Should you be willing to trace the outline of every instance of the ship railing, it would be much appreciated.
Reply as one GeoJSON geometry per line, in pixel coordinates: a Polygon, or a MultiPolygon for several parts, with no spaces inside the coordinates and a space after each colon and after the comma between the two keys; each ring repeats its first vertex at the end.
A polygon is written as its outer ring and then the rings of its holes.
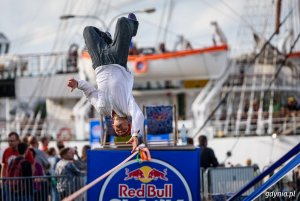
{"type": "MultiPolygon", "coordinates": [[[[59,201],[71,194],[82,187],[86,184],[86,176],[77,176],[73,177],[67,176],[34,176],[30,177],[8,177],[0,178],[0,196],[1,200],[12,201],[29,201],[38,200],[45,201],[43,200],[59,201]]],[[[83,201],[87,200],[85,193],[75,200],[79,201],[83,201]]]]}
{"type": "MultiPolygon", "coordinates": [[[[291,119],[297,122],[300,122],[300,111],[290,111],[286,114],[275,112],[272,113],[273,118],[273,122],[278,122],[291,121],[291,119]]],[[[252,112],[252,117],[251,122],[255,122],[258,120],[258,116],[259,112],[255,111],[252,112]]],[[[220,116],[220,118],[218,119],[215,117],[211,118],[211,120],[224,120],[227,115],[226,113],[222,113],[220,116]]],[[[247,120],[246,116],[248,115],[248,112],[244,112],[243,111],[241,120],[247,120]]],[[[270,113],[268,112],[263,112],[263,119],[267,120],[270,113]]],[[[237,117],[237,113],[233,113],[229,116],[233,119],[231,120],[235,120],[237,117]]]]}
{"type": "Polygon", "coordinates": [[[264,129],[263,133],[258,134],[256,131],[257,130],[257,126],[255,125],[250,125],[250,131],[248,132],[246,132],[246,125],[241,125],[238,130],[238,132],[237,134],[235,133],[236,127],[231,125],[229,125],[226,133],[225,134],[224,127],[225,125],[221,125],[219,128],[219,126],[217,126],[212,128],[212,132],[214,137],[223,137],[242,136],[270,136],[273,134],[279,134],[283,133],[285,135],[292,135],[290,134],[296,135],[300,135],[300,128],[293,128],[282,130],[282,125],[273,126],[274,130],[272,133],[268,133],[267,129],[264,129]]]}
{"type": "MultiPolygon", "coordinates": [[[[266,117],[263,121],[263,129],[262,133],[257,133],[258,124],[257,123],[258,117],[251,119],[249,132],[246,134],[247,120],[248,119],[241,120],[239,125],[238,132],[239,130],[239,135],[244,135],[244,134],[248,135],[252,136],[253,135],[262,135],[262,136],[274,134],[274,133],[278,134],[291,135],[291,134],[298,135],[300,134],[300,116],[291,116],[287,117],[277,117],[272,119],[272,123],[271,125],[272,129],[269,129],[269,125],[268,120],[266,117]]],[[[225,119],[224,120],[216,119],[212,120],[211,123],[213,131],[214,136],[218,137],[222,137],[231,136],[234,132],[236,129],[236,121],[233,117],[229,122],[225,119]],[[224,130],[225,126],[227,129],[227,131],[224,130]],[[228,124],[230,125],[225,125],[228,124]]]]}
{"type": "MultiPolygon", "coordinates": [[[[237,135],[236,132],[235,134],[236,128],[235,126],[227,126],[229,127],[226,133],[225,132],[222,128],[213,128],[212,131],[214,137],[223,137],[242,136],[268,136],[272,135],[272,133],[269,133],[268,133],[267,129],[264,129],[264,132],[259,134],[256,132],[257,128],[257,126],[255,125],[250,125],[250,131],[246,132],[246,127],[245,125],[239,127],[237,135]]],[[[284,135],[292,135],[290,134],[298,135],[300,134],[300,130],[299,127],[294,129],[293,128],[289,129],[281,130],[281,128],[279,125],[273,129],[279,129],[277,130],[280,131],[279,134],[284,133],[286,134],[284,135]]],[[[274,134],[277,134],[276,130],[273,133],[274,134]]]]}
{"type": "Polygon", "coordinates": [[[34,135],[33,131],[38,136],[42,136],[46,135],[55,139],[60,135],[60,137],[65,137],[69,139],[73,139],[74,135],[74,129],[73,120],[71,119],[63,119],[51,118],[41,119],[41,120],[37,122],[31,121],[27,118],[28,119],[22,119],[6,121],[7,120],[0,120],[0,139],[3,141],[7,140],[7,136],[10,131],[14,131],[18,133],[22,137],[27,134],[29,133],[33,135],[34,135]],[[6,126],[9,125],[9,127],[6,126]]]}
{"type": "MultiPolygon", "coordinates": [[[[247,86],[251,87],[253,83],[251,78],[256,78],[256,82],[255,84],[256,86],[260,86],[264,84],[267,88],[268,86],[269,88],[268,83],[270,83],[273,81],[274,75],[272,74],[247,74],[243,75],[239,74],[232,74],[234,75],[230,75],[228,81],[229,79],[230,83],[236,86],[242,86],[244,83],[247,86]]],[[[288,77],[285,76],[284,79],[279,79],[278,77],[275,81],[276,87],[278,86],[287,88],[296,88],[297,90],[297,85],[298,87],[300,82],[298,78],[300,76],[296,74],[294,74],[288,77]]],[[[226,86],[225,89],[226,91],[226,86]]],[[[276,89],[278,88],[273,88],[276,89]]]]}
{"type": "Polygon", "coordinates": [[[44,76],[62,73],[68,73],[77,71],[77,66],[72,62],[68,62],[70,59],[67,53],[63,52],[58,53],[33,54],[15,55],[6,55],[0,56],[0,79],[14,78],[18,77],[29,76],[44,76]]]}

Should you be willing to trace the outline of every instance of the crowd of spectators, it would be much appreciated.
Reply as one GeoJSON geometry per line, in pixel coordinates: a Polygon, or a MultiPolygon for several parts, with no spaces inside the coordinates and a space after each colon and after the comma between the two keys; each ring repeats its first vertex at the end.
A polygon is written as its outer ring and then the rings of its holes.
{"type": "Polygon", "coordinates": [[[90,146],[88,145],[84,146],[82,150],[82,157],[79,156],[76,149],[72,147],[66,147],[62,141],[57,141],[57,148],[53,147],[48,147],[50,140],[46,136],[39,139],[36,136],[26,135],[21,139],[15,131],[8,134],[8,147],[4,150],[1,165],[1,180],[3,185],[0,187],[0,191],[2,198],[31,201],[32,200],[48,200],[48,196],[52,195],[53,200],[61,200],[67,195],[75,191],[83,185],[82,179],[85,174],[86,168],[86,153],[90,146]],[[13,179],[17,177],[23,177],[19,179],[13,179]]]}

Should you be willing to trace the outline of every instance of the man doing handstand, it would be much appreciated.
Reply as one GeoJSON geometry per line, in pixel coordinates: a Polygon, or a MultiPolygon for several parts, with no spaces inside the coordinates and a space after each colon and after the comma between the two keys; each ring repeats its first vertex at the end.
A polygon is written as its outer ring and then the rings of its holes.
{"type": "Polygon", "coordinates": [[[98,112],[103,115],[112,117],[112,125],[115,131],[118,136],[126,136],[131,134],[132,138],[126,143],[132,143],[133,150],[135,150],[138,144],[138,137],[143,135],[144,117],[132,94],[133,80],[133,76],[127,68],[127,62],[131,38],[136,35],[139,24],[134,13],[129,13],[128,18],[124,17],[119,18],[116,25],[115,35],[113,40],[108,32],[103,32],[95,27],[89,26],[85,27],[83,34],[86,46],[91,57],[92,62],[96,75],[97,89],[89,83],[84,80],[69,79],[68,86],[73,90],[77,88],[83,91],[85,95],[98,112]],[[127,120],[130,115],[132,119],[132,124],[127,120]]]}

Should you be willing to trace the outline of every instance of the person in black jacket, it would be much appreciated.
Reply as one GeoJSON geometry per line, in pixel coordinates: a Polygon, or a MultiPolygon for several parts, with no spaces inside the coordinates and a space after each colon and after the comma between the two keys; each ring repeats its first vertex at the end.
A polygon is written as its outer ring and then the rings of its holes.
{"type": "Polygon", "coordinates": [[[207,147],[207,137],[203,135],[202,134],[199,138],[200,154],[200,166],[205,169],[206,169],[210,167],[217,167],[219,164],[217,159],[215,155],[213,150],[211,148],[207,147]]]}

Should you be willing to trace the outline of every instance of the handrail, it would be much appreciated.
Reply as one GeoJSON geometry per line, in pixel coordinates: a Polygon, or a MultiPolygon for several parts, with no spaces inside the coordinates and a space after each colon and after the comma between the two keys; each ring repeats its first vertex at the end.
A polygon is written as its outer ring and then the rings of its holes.
{"type": "Polygon", "coordinates": [[[286,164],[285,168],[283,168],[275,174],[267,181],[263,184],[257,189],[244,199],[244,201],[251,201],[255,199],[259,196],[273,184],[273,185],[283,177],[289,172],[299,165],[300,161],[300,154],[298,154],[298,155],[286,164]]]}
{"type": "MultiPolygon", "coordinates": [[[[207,111],[204,112],[204,109],[206,109],[208,103],[211,101],[218,91],[222,90],[223,85],[226,81],[230,73],[231,69],[235,64],[235,62],[234,61],[230,61],[226,66],[226,70],[222,76],[219,80],[214,81],[214,87],[204,98],[203,94],[205,94],[201,92],[198,96],[202,98],[203,96],[203,101],[200,103],[195,101],[199,101],[198,97],[192,104],[193,115],[194,114],[196,114],[195,119],[198,123],[199,124],[195,125],[195,129],[193,133],[193,138],[195,138],[199,135],[200,135],[201,130],[203,129],[214,113],[215,112],[210,113],[210,115],[206,115],[207,111]],[[200,112],[200,114],[199,115],[196,113],[200,112]],[[202,115],[203,119],[200,119],[202,115]]],[[[219,108],[221,101],[214,110],[214,111],[219,108]]],[[[211,87],[210,84],[209,86],[205,86],[207,87],[211,87]]]]}
{"type": "Polygon", "coordinates": [[[232,201],[236,199],[260,181],[266,176],[272,172],[284,163],[300,152],[300,143],[299,143],[288,152],[278,160],[272,165],[256,177],[240,190],[227,200],[228,201],[232,201]]]}
{"type": "MultiPolygon", "coordinates": [[[[45,175],[43,176],[37,176],[23,177],[25,176],[19,177],[2,177],[1,176],[0,181],[3,180],[1,181],[8,180],[14,180],[29,179],[43,179],[58,178],[66,178],[71,176],[65,175],[59,175],[61,176],[55,175],[45,175]]],[[[76,178],[83,178],[87,176],[85,175],[81,175],[83,176],[76,176],[76,178]]]]}
{"type": "Polygon", "coordinates": [[[67,73],[72,71],[66,67],[68,67],[68,59],[70,59],[70,55],[66,52],[60,52],[58,53],[53,53],[35,54],[13,55],[1,55],[0,58],[0,74],[3,78],[4,73],[8,74],[8,77],[17,77],[32,76],[47,75],[51,75],[57,73],[67,73]]]}

